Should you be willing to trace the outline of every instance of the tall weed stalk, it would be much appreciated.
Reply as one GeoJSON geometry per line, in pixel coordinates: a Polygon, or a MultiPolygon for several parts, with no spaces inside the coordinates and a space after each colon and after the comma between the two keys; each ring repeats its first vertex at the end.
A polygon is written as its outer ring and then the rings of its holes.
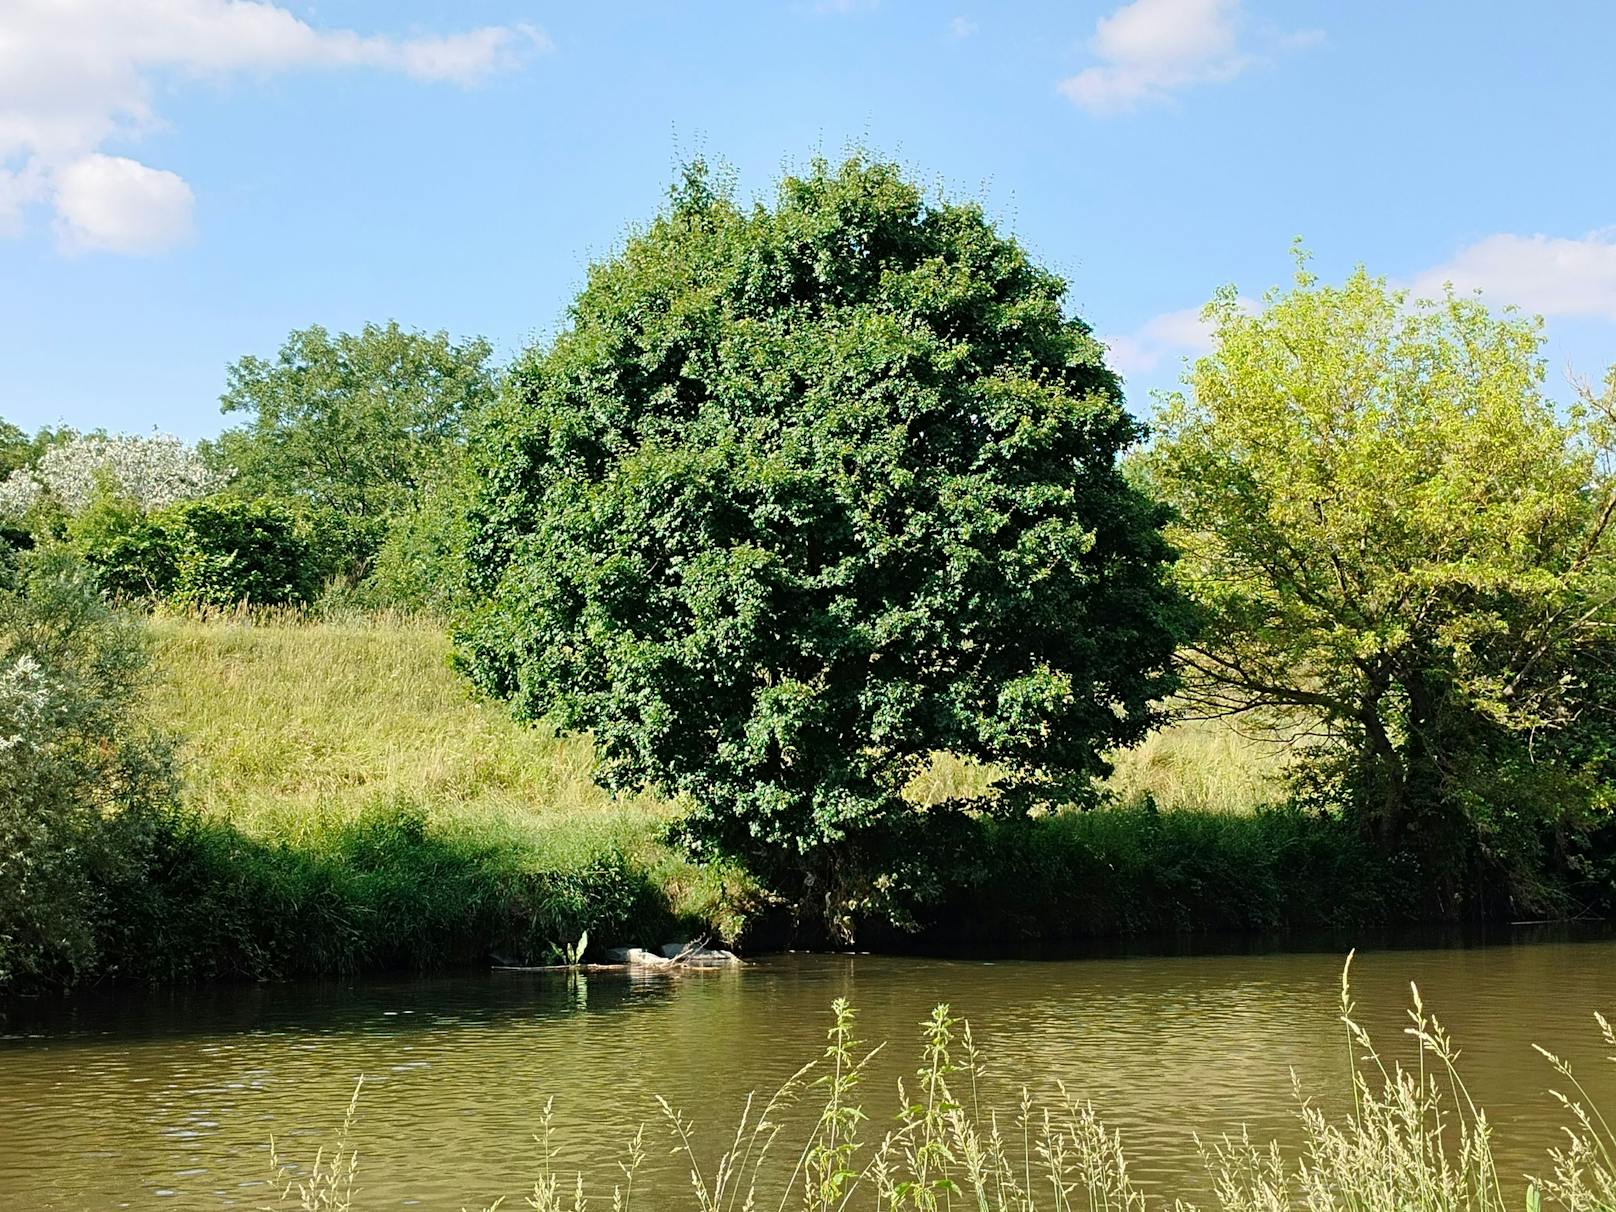
{"type": "MultiPolygon", "coordinates": [[[[1024,1086],[1011,1108],[982,1107],[980,1091],[986,1063],[968,1025],[940,1004],[920,1026],[920,1063],[911,1086],[900,1079],[897,1114],[878,1139],[866,1133],[871,1119],[856,1096],[879,1049],[867,1050],[856,1037],[854,1009],[838,998],[822,1054],[792,1075],[760,1109],[749,1095],[733,1135],[715,1159],[704,1158],[692,1120],[664,1099],[657,1100],[670,1147],[689,1172],[683,1195],[639,1191],[635,1181],[648,1153],[643,1125],[629,1145],[610,1199],[613,1212],[628,1212],[635,1197],[658,1209],[689,1207],[695,1212],[846,1212],[1142,1212],[1165,1201],[1148,1196],[1132,1177],[1119,1132],[1107,1128],[1092,1106],[1057,1081],[1047,1098],[1024,1086]],[[803,1133],[793,1153],[777,1148],[793,1130],[803,1133]]],[[[1278,1142],[1258,1143],[1246,1132],[1198,1141],[1217,1212],[1509,1212],[1493,1153],[1493,1128],[1460,1077],[1454,1043],[1413,986],[1405,1034],[1414,1046],[1407,1062],[1385,1057],[1358,1020],[1350,991],[1350,957],[1342,978],[1339,1010],[1348,1055],[1352,1110],[1334,1117],[1296,1084],[1300,1146],[1284,1152],[1278,1142]]],[[[1547,1175],[1527,1187],[1524,1212],[1556,1206],[1571,1212],[1616,1211],[1616,1134],[1565,1060],[1539,1048],[1566,1087],[1554,1093],[1567,1112],[1566,1143],[1549,1151],[1547,1175]]],[[[298,1182],[274,1154],[280,1204],[307,1210],[350,1210],[358,1156],[347,1141],[358,1091],[332,1152],[317,1155],[309,1180],[298,1182]]],[[[539,1177],[526,1204],[537,1212],[586,1212],[587,1180],[581,1172],[565,1183],[556,1171],[549,1102],[541,1115],[539,1177]]],[[[1598,1015],[1599,1029],[1616,1062],[1616,1031],[1598,1015]]],[[[1195,1205],[1176,1199],[1171,1212],[1196,1212],[1195,1205]]]]}

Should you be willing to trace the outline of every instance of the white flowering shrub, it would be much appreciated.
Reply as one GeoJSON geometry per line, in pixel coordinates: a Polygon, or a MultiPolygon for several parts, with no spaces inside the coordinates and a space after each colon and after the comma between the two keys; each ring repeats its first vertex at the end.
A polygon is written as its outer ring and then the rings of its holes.
{"type": "MultiPolygon", "coordinates": [[[[81,435],[52,448],[42,455],[32,474],[40,485],[70,515],[82,511],[104,487],[150,512],[223,489],[228,477],[210,468],[197,448],[174,436],[155,433],[151,435],[81,435]]],[[[0,495],[0,510],[5,506],[0,495]]]]}
{"type": "Polygon", "coordinates": [[[20,468],[13,471],[4,479],[0,481],[0,521],[14,521],[22,519],[39,501],[44,491],[43,485],[30,469],[20,468]]]}

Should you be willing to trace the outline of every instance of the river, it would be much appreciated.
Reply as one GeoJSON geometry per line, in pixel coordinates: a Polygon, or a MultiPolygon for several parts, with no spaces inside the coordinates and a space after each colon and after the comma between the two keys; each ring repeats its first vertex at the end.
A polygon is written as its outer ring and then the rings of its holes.
{"type": "MultiPolygon", "coordinates": [[[[648,979],[504,973],[110,993],[12,1003],[0,1025],[0,1209],[259,1207],[269,1198],[267,1144],[273,1134],[288,1157],[305,1160],[339,1123],[355,1080],[365,1078],[355,1135],[361,1150],[359,1209],[479,1207],[504,1194],[515,1207],[537,1168],[532,1136],[545,1099],[554,1095],[559,1164],[595,1175],[595,1208],[608,1208],[616,1161],[635,1124],[650,1120],[652,1149],[643,1177],[666,1195],[640,1207],[688,1206],[684,1164],[671,1156],[652,1098],[660,1092],[695,1120],[704,1146],[724,1139],[749,1090],[768,1091],[821,1048],[831,999],[845,994],[857,1006],[860,1037],[891,1040],[862,1089],[875,1131],[891,1120],[897,1077],[917,1067],[916,1025],[938,1001],[971,1020],[990,1067],[987,1096],[1008,1105],[1023,1082],[1042,1094],[1062,1079],[1122,1131],[1135,1174],[1156,1194],[1205,1192],[1192,1136],[1250,1127],[1255,1135],[1291,1138],[1295,1131],[1291,1075],[1332,1104],[1344,1096],[1345,1047],[1336,1015],[1342,954],[1322,951],[987,962],[852,955],[784,955],[761,958],[740,970],[648,979]]],[[[1616,1066],[1604,1059],[1592,1012],[1616,1009],[1616,942],[1607,938],[1449,949],[1388,949],[1358,955],[1353,982],[1362,1017],[1389,1051],[1399,1050],[1411,979],[1463,1048],[1462,1071],[1497,1129],[1496,1151],[1507,1183],[1539,1170],[1562,1117],[1546,1091],[1552,1074],[1530,1045],[1537,1041],[1573,1059],[1593,1093],[1616,1108],[1616,1066]]]]}

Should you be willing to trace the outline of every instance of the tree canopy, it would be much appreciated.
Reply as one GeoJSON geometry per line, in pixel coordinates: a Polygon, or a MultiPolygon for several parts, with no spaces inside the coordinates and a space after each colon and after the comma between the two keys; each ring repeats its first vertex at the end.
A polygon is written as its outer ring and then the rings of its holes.
{"type": "Polygon", "coordinates": [[[1182,619],[1160,508],[1122,477],[1117,456],[1142,437],[1089,326],[1063,312],[1064,284],[971,205],[930,201],[892,165],[856,159],[783,180],[774,205],[739,206],[697,165],[674,191],[671,206],[615,256],[592,267],[565,333],[520,358],[469,444],[475,473],[467,564],[477,605],[457,626],[461,662],[478,685],[528,715],[594,734],[603,783],[688,796],[696,845],[749,857],[766,880],[824,893],[872,837],[917,819],[902,790],[938,749],[992,763],[1004,774],[985,808],[1017,813],[1034,804],[1088,800],[1107,749],[1139,740],[1158,719],[1182,619]]]}
{"type": "Polygon", "coordinates": [[[228,369],[222,411],[246,414],[245,423],[222,434],[215,452],[218,460],[234,469],[237,484],[248,493],[286,496],[356,517],[381,517],[409,503],[429,479],[441,455],[461,438],[465,415],[493,394],[492,348],[482,337],[456,343],[444,332],[429,334],[406,330],[391,321],[385,326],[366,324],[359,333],[331,333],[317,325],[291,333],[274,360],[245,356],[228,369]]]}
{"type": "Polygon", "coordinates": [[[1221,713],[1278,708],[1330,738],[1313,756],[1344,760],[1346,791],[1381,837],[1400,843],[1434,827],[1432,815],[1488,801],[1484,815],[1516,813],[1498,746],[1539,738],[1541,746],[1521,762],[1545,767],[1553,737],[1608,717],[1609,626],[1616,593],[1607,425],[1601,407],[1558,410],[1544,392],[1540,324],[1512,313],[1494,314],[1470,296],[1417,303],[1360,270],[1339,287],[1321,284],[1303,269],[1293,289],[1271,294],[1259,314],[1246,315],[1230,290],[1210,304],[1217,346],[1190,369],[1184,391],[1166,398],[1148,465],[1150,483],[1181,512],[1179,576],[1205,609],[1205,629],[1186,647],[1188,695],[1201,709],[1221,713]]]}

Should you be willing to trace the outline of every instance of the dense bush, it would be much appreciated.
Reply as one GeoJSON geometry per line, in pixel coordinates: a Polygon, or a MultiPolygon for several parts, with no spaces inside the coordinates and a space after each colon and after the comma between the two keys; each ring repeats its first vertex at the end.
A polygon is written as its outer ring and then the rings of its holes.
{"type": "Polygon", "coordinates": [[[491,955],[519,963],[546,963],[553,946],[587,931],[598,940],[661,939],[678,927],[666,898],[647,872],[608,844],[563,864],[539,864],[517,847],[436,835],[408,804],[377,803],[353,819],[305,823],[294,840],[253,836],[224,821],[197,816],[173,818],[155,840],[137,877],[109,883],[103,891],[119,908],[102,938],[106,969],[128,979],[165,980],[416,970],[486,962],[491,955]]]}
{"type": "Polygon", "coordinates": [[[150,515],[141,514],[107,498],[88,508],[70,527],[71,538],[107,593],[118,599],[159,601],[187,608],[230,606],[239,603],[279,605],[307,602],[319,585],[309,544],[299,535],[292,516],[271,502],[216,497],[187,501],[150,515]]]}
{"type": "Polygon", "coordinates": [[[108,609],[83,569],[58,550],[6,559],[0,567],[0,868],[0,987],[69,979],[97,968],[105,925],[119,908],[106,889],[139,879],[144,855],[176,791],[167,743],[143,725],[137,706],[146,670],[145,638],[138,624],[108,609]]]}
{"type": "Polygon", "coordinates": [[[969,205],[931,203],[892,166],[855,160],[784,181],[774,208],[741,209],[693,169],[663,215],[612,259],[594,267],[562,337],[520,359],[470,445],[477,475],[468,564],[479,607],[458,628],[464,668],[485,692],[511,700],[517,712],[595,735],[601,779],[614,788],[655,787],[693,803],[687,834],[700,851],[744,855],[761,877],[835,923],[895,879],[883,855],[910,853],[930,832],[900,793],[939,748],[994,764],[1004,774],[990,807],[1011,814],[1038,803],[1089,799],[1106,749],[1139,740],[1158,720],[1180,622],[1159,507],[1123,480],[1116,457],[1142,435],[1088,326],[1062,312],[1065,285],[969,205]]]}
{"type": "Polygon", "coordinates": [[[1148,805],[1053,815],[1028,821],[982,822],[960,861],[945,877],[946,893],[934,922],[940,934],[978,943],[1074,939],[1148,933],[1338,929],[1350,931],[1419,921],[1419,870],[1412,858],[1383,855],[1347,822],[1288,809],[1265,809],[1250,815],[1155,810],[1148,805]]]}
{"type": "Polygon", "coordinates": [[[466,475],[457,461],[444,470],[412,505],[395,513],[374,558],[369,584],[376,601],[391,606],[448,618],[463,601],[467,579],[461,562],[467,549],[467,499],[469,491],[466,475]]]}

